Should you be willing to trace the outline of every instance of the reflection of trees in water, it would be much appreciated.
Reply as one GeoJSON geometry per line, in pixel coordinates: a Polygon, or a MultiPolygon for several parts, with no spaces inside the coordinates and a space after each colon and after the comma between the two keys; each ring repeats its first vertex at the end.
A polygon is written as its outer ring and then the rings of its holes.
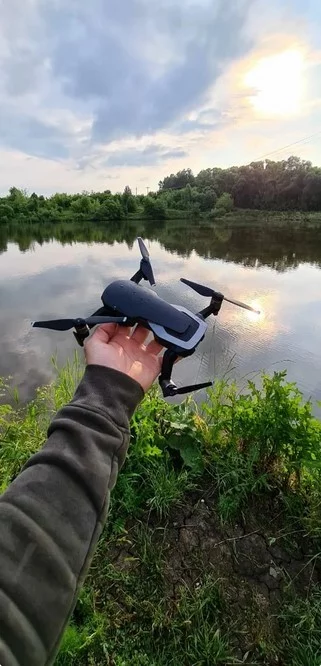
{"type": "Polygon", "coordinates": [[[0,228],[0,254],[1,254],[7,251],[7,247],[8,237],[4,230],[0,228]]]}
{"type": "Polygon", "coordinates": [[[137,236],[141,235],[148,239],[157,241],[169,252],[188,258],[194,250],[201,257],[209,259],[219,259],[229,262],[239,263],[248,267],[268,266],[278,271],[284,271],[305,262],[316,264],[321,267],[321,229],[293,229],[257,227],[228,227],[184,221],[155,222],[151,221],[125,221],[109,222],[105,225],[84,224],[26,225],[11,225],[0,228],[0,253],[6,251],[8,242],[16,242],[21,251],[31,250],[33,243],[41,244],[55,239],[63,245],[78,242],[112,244],[116,242],[125,242],[131,249],[137,236]]]}
{"type": "Polygon", "coordinates": [[[239,263],[247,267],[269,266],[278,271],[284,271],[291,268],[295,268],[301,263],[307,262],[316,264],[321,267],[321,228],[301,230],[277,228],[266,229],[262,227],[217,227],[205,225],[177,224],[169,223],[165,229],[153,231],[151,238],[159,241],[167,251],[176,253],[188,258],[194,250],[201,257],[212,259],[221,259],[228,262],[239,263]]]}

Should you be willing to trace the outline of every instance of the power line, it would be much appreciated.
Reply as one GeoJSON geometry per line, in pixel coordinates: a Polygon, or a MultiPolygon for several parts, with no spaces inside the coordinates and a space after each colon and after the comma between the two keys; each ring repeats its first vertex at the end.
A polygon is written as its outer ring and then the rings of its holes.
{"type": "Polygon", "coordinates": [[[252,161],[258,161],[264,159],[269,156],[283,151],[295,145],[296,145],[310,141],[313,138],[321,134],[321,130],[319,130],[319,131],[309,136],[303,138],[297,141],[290,143],[283,147],[260,156],[254,160],[252,161]]]}

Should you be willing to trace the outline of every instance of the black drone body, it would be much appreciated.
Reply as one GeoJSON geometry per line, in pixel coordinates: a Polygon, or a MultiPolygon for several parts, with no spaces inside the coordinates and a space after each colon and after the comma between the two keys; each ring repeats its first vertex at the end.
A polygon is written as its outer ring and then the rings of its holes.
{"type": "Polygon", "coordinates": [[[166,348],[163,358],[159,381],[164,397],[187,393],[194,390],[211,386],[211,382],[178,388],[171,379],[173,365],[178,358],[192,355],[204,337],[208,326],[206,319],[210,314],[217,315],[224,299],[234,304],[252,311],[255,309],[240,302],[227,299],[222,294],[202,285],[180,278],[183,282],[202,295],[210,297],[210,303],[207,307],[196,314],[181,306],[170,304],[161,298],[153,291],[144,287],[139,284],[142,279],[149,281],[153,287],[155,281],[148,251],[142,239],[138,238],[142,257],[139,270],[130,280],[116,280],[106,287],[101,298],[104,305],[86,320],[82,318],[34,322],[32,326],[57,330],[66,330],[74,328],[74,335],[79,345],[83,346],[85,340],[88,336],[91,328],[99,324],[114,322],[126,326],[141,325],[152,332],[156,340],[166,348]]]}

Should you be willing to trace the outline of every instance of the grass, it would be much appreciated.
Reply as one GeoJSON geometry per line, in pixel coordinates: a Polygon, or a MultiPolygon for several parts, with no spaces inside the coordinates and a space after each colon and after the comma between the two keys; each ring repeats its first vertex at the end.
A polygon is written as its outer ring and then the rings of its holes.
{"type": "Polygon", "coordinates": [[[281,211],[250,209],[236,209],[220,218],[215,218],[219,221],[236,226],[251,225],[257,226],[261,224],[267,227],[289,227],[298,229],[305,228],[313,228],[321,225],[321,214],[319,211],[315,212],[311,212],[295,210],[281,211]]]}
{"type": "MultiPolygon", "coordinates": [[[[198,408],[190,398],[180,405],[168,404],[161,399],[156,389],[149,392],[133,418],[128,458],[113,492],[108,523],[100,540],[94,560],[57,658],[57,666],[145,666],[211,666],[243,663],[294,666],[318,666],[321,662],[321,599],[317,584],[321,570],[321,483],[321,423],[313,416],[311,403],[304,403],[296,386],[286,380],[285,371],[270,376],[262,375],[260,389],[250,381],[242,394],[234,383],[219,380],[208,393],[206,403],[198,408]]],[[[71,398],[82,371],[79,361],[75,360],[58,372],[55,384],[39,390],[35,400],[21,408],[13,392],[7,403],[0,406],[1,447],[0,454],[2,491],[12,481],[28,458],[45,440],[47,426],[53,414],[71,398]]]]}

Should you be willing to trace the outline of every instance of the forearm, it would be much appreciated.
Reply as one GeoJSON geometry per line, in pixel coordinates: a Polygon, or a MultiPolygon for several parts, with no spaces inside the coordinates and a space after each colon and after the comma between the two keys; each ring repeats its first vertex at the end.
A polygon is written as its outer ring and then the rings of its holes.
{"type": "Polygon", "coordinates": [[[0,499],[0,530],[2,545],[0,556],[0,665],[5,666],[43,666],[51,663],[63,632],[78,595],[79,588],[90,563],[94,548],[106,518],[110,490],[114,486],[119,468],[125,457],[129,439],[128,422],[143,393],[139,385],[121,373],[99,366],[89,366],[72,402],[60,411],[49,428],[48,440],[42,450],[30,459],[25,468],[0,499]]]}

